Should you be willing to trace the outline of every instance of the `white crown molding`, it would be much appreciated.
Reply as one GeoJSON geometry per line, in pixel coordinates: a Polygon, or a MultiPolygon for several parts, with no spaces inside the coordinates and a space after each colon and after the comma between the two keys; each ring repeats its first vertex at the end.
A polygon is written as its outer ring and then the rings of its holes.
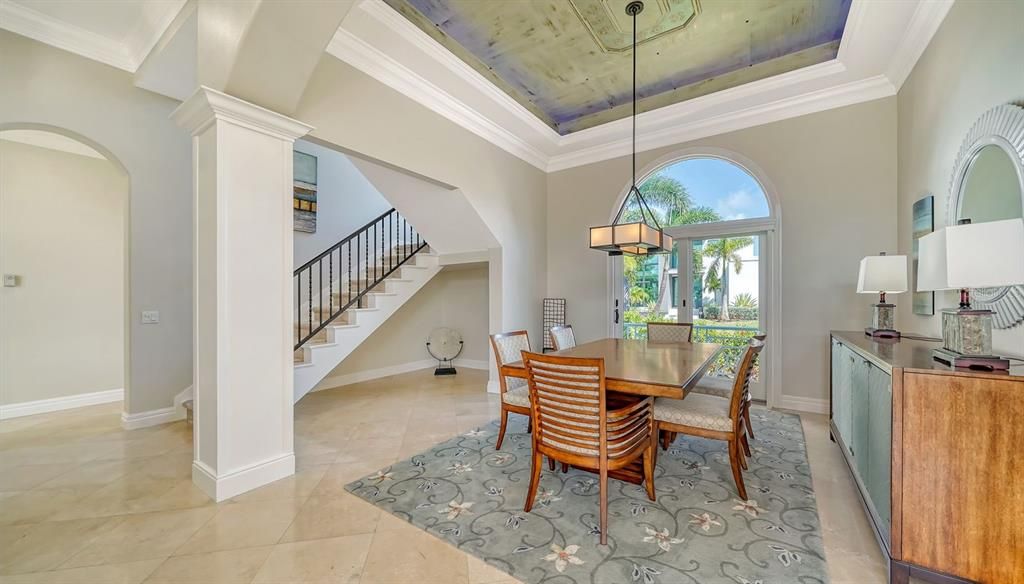
{"type": "Polygon", "coordinates": [[[171,117],[175,122],[195,135],[201,132],[216,120],[225,120],[281,139],[292,140],[307,134],[313,127],[275,112],[205,86],[200,86],[192,96],[172,112],[171,117]]]}
{"type": "Polygon", "coordinates": [[[901,43],[892,58],[886,71],[886,75],[898,91],[909,75],[953,5],[955,0],[932,0],[927,2],[920,2],[915,10],[901,43]]]}
{"type": "Polygon", "coordinates": [[[129,72],[134,73],[136,65],[124,44],[29,8],[10,0],[0,1],[0,27],[10,31],[93,60],[98,61],[129,72]]]}
{"type": "MultiPolygon", "coordinates": [[[[537,167],[549,172],[619,157],[630,152],[630,122],[626,118],[562,136],[441,45],[380,0],[361,0],[342,24],[328,52],[441,115],[537,167]]],[[[835,60],[749,83],[638,115],[638,150],[642,151],[894,95],[945,17],[953,0],[918,0],[915,8],[896,11],[868,0],[853,0],[847,27],[835,60]]]]}
{"type": "Polygon", "coordinates": [[[140,21],[132,32],[124,41],[125,49],[133,64],[132,73],[136,72],[139,67],[186,4],[188,0],[164,0],[157,2],[142,2],[142,16],[140,21]]]}
{"type": "MultiPolygon", "coordinates": [[[[542,170],[546,168],[547,156],[537,148],[435,85],[415,72],[345,29],[340,28],[327,47],[328,53],[414,100],[486,140],[542,170]]],[[[530,114],[537,123],[542,123],[530,114]]]]}
{"type": "Polygon", "coordinates": [[[0,420],[4,420],[26,416],[78,408],[88,406],[122,401],[124,396],[124,389],[108,390],[62,397],[9,404],[0,406],[0,420]]]}

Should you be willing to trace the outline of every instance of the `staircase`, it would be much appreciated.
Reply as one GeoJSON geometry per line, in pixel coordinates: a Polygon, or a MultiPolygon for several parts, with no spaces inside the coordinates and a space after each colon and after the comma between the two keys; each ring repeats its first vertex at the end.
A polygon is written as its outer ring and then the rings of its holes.
{"type": "Polygon", "coordinates": [[[438,259],[418,233],[395,209],[390,209],[294,271],[292,286],[295,291],[294,354],[295,369],[294,396],[295,402],[306,394],[423,286],[441,270],[438,259]]]}

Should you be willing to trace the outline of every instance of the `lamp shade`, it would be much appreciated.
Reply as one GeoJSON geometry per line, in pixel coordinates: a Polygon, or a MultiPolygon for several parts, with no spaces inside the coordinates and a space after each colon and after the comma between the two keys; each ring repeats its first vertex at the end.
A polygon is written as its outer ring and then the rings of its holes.
{"type": "Polygon", "coordinates": [[[860,265],[857,290],[858,293],[897,293],[906,292],[908,288],[907,265],[907,257],[903,255],[880,255],[866,257],[861,260],[860,265]]]}
{"type": "Polygon", "coordinates": [[[921,238],[919,242],[918,291],[925,291],[970,288],[995,287],[1024,284],[1024,218],[998,221],[950,226],[921,238]]]}

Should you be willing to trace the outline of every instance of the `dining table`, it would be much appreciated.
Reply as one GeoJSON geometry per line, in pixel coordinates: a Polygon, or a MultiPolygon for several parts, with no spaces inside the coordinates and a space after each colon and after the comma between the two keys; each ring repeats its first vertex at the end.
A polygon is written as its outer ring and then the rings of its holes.
{"type": "MultiPolygon", "coordinates": [[[[710,368],[723,349],[721,345],[713,343],[679,342],[656,342],[634,339],[606,338],[581,344],[571,348],[549,353],[555,355],[582,358],[604,358],[607,390],[620,396],[664,397],[678,399],[683,399],[710,368]]],[[[616,471],[609,472],[609,476],[636,484],[643,483],[643,474],[639,459],[637,463],[616,471]]],[[[524,363],[520,360],[502,365],[500,375],[526,379],[527,375],[524,363]]]]}

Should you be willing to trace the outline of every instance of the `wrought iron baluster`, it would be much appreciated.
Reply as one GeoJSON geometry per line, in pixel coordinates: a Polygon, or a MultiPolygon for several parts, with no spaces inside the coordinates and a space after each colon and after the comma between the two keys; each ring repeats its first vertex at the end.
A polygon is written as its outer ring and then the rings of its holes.
{"type": "Polygon", "coordinates": [[[319,273],[318,282],[318,304],[319,324],[322,325],[323,324],[322,299],[323,301],[322,292],[323,263],[322,260],[318,262],[319,273]]]}
{"type": "Polygon", "coordinates": [[[296,292],[295,301],[297,314],[296,315],[296,345],[300,344],[303,340],[301,330],[301,270],[300,273],[296,278],[297,287],[296,292]]]}
{"type": "Polygon", "coordinates": [[[346,305],[350,303],[352,299],[352,260],[351,239],[346,244],[347,248],[348,262],[347,270],[348,284],[348,296],[344,304],[346,305]]]}
{"type": "Polygon", "coordinates": [[[334,251],[332,250],[328,257],[329,257],[329,314],[332,318],[334,316],[333,305],[333,259],[334,251]]]}
{"type": "Polygon", "coordinates": [[[312,270],[311,267],[308,271],[308,300],[309,304],[308,311],[308,325],[307,334],[313,335],[312,334],[312,270]]]}

